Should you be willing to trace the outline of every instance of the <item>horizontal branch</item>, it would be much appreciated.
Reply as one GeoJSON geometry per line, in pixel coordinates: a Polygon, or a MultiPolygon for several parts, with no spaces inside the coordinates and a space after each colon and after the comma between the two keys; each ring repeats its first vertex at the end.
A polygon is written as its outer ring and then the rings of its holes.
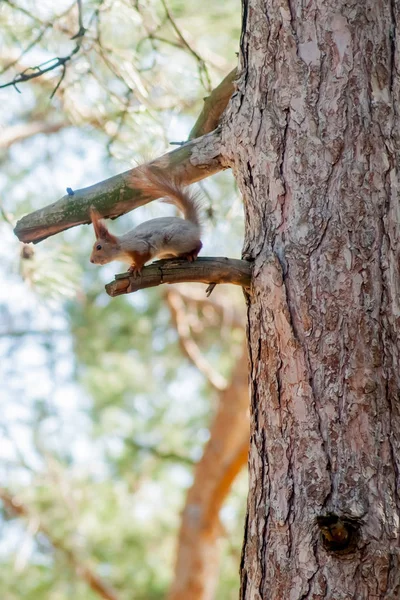
{"type": "MultiPolygon", "coordinates": [[[[17,222],[14,232],[21,241],[37,243],[49,237],[72,227],[90,222],[89,215],[89,207],[94,206],[105,218],[115,218],[155,199],[144,194],[129,183],[135,175],[136,168],[125,172],[86,188],[69,192],[59,200],[45,207],[27,215],[17,222]]],[[[225,168],[220,163],[220,143],[221,139],[220,130],[217,129],[210,133],[187,143],[175,150],[156,159],[149,164],[164,172],[171,178],[178,180],[185,186],[207,177],[225,168]]]]}
{"type": "Polygon", "coordinates": [[[199,282],[207,284],[219,284],[228,283],[241,286],[246,289],[250,289],[251,277],[251,264],[247,261],[222,257],[202,257],[191,263],[184,259],[167,259],[155,262],[143,269],[141,275],[136,276],[127,272],[115,276],[115,280],[105,286],[107,293],[113,297],[151,287],[155,287],[164,283],[199,282]]]}

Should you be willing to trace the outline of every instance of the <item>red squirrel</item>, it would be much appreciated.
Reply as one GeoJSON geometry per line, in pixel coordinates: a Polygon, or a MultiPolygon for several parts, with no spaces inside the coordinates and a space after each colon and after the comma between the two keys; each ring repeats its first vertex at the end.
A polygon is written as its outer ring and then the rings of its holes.
{"type": "Polygon", "coordinates": [[[102,265],[117,260],[128,263],[130,273],[140,274],[145,263],[154,258],[166,258],[181,257],[193,262],[202,248],[202,243],[200,239],[200,207],[197,199],[177,182],[172,180],[148,167],[139,167],[131,179],[130,184],[141,190],[144,194],[156,197],[165,196],[164,201],[175,205],[183,212],[184,219],[177,217],[163,217],[152,219],[141,224],[135,228],[118,237],[110,233],[104,221],[95,209],[91,207],[90,216],[94,227],[96,238],[90,258],[91,263],[102,265]]]}

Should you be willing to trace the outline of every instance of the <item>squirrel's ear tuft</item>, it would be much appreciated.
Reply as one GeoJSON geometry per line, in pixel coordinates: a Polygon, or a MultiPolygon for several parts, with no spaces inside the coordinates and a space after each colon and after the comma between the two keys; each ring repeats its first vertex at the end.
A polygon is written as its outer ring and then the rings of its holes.
{"type": "Polygon", "coordinates": [[[97,240],[98,239],[106,240],[111,242],[116,241],[116,238],[109,232],[105,223],[100,214],[94,207],[90,207],[90,216],[94,229],[97,240]]]}

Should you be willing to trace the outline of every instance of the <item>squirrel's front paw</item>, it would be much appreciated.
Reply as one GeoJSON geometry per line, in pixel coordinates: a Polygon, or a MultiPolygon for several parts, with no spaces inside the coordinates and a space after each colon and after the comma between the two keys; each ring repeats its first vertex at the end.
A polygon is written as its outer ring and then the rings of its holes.
{"type": "Polygon", "coordinates": [[[140,275],[141,275],[141,269],[140,269],[136,266],[135,265],[131,265],[128,270],[128,272],[132,274],[136,277],[140,275]]]}

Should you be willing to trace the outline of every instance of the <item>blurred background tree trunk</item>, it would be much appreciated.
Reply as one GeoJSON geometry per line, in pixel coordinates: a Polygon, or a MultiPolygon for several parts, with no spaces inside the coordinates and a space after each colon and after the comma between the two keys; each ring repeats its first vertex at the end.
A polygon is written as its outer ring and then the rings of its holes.
{"type": "Polygon", "coordinates": [[[223,532],[220,519],[220,511],[235,479],[247,462],[249,442],[249,431],[248,368],[246,356],[243,352],[234,368],[231,380],[225,390],[220,393],[218,409],[210,429],[210,438],[206,446],[202,457],[196,466],[194,474],[194,482],[187,495],[178,538],[176,563],[173,583],[169,595],[169,600],[212,600],[215,596],[219,573],[220,561],[220,539],[223,532]]]}
{"type": "Polygon", "coordinates": [[[335,1],[286,2],[249,0],[244,1],[240,61],[242,71],[224,131],[227,156],[244,197],[246,224],[244,255],[254,262],[253,294],[248,299],[248,333],[251,385],[250,489],[241,571],[241,599],[370,598],[400,598],[399,525],[400,412],[399,337],[400,319],[399,153],[398,4],[385,0],[359,2],[335,1]]]}

